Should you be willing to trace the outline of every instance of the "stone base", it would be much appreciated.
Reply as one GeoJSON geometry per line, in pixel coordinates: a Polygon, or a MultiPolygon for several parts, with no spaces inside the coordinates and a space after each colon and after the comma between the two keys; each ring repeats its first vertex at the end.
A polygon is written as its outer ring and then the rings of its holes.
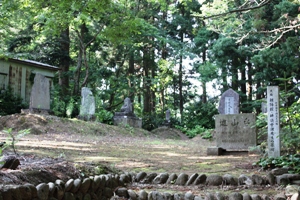
{"type": "Polygon", "coordinates": [[[114,116],[114,125],[119,126],[124,126],[128,125],[135,128],[142,128],[142,119],[138,118],[139,117],[127,116],[114,116]]]}
{"type": "Polygon", "coordinates": [[[208,147],[207,150],[207,155],[210,156],[217,156],[222,155],[222,154],[224,150],[225,149],[223,149],[219,147],[208,147]]]}
{"type": "Polygon", "coordinates": [[[77,118],[84,121],[95,121],[96,118],[95,115],[79,115],[77,118]]]}

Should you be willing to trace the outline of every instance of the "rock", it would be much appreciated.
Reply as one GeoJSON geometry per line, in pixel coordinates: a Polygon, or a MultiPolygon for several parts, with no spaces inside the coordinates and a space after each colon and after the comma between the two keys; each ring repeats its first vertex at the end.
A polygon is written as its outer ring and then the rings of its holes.
{"type": "Polygon", "coordinates": [[[91,195],[88,193],[84,195],[83,200],[91,200],[91,195]]]}
{"type": "Polygon", "coordinates": [[[12,196],[12,192],[14,192],[8,187],[4,187],[1,189],[2,197],[3,199],[6,200],[13,200],[12,196]]]}
{"type": "Polygon", "coordinates": [[[53,182],[49,182],[48,184],[49,188],[49,197],[53,197],[53,195],[55,191],[55,184],[53,182]]]}
{"type": "Polygon", "coordinates": [[[113,190],[111,188],[107,187],[105,187],[103,191],[103,196],[108,197],[106,198],[111,198],[113,195],[113,190]]]}
{"type": "Polygon", "coordinates": [[[292,195],[290,200],[300,200],[300,196],[298,192],[296,193],[295,193],[292,195]]]}
{"type": "Polygon", "coordinates": [[[39,197],[37,195],[37,191],[36,187],[32,184],[27,183],[25,184],[24,185],[24,186],[29,187],[31,192],[32,199],[37,198],[35,197],[39,197]]]}
{"type": "Polygon", "coordinates": [[[56,184],[58,185],[55,185],[55,190],[53,196],[54,197],[59,200],[63,199],[65,191],[65,189],[64,191],[65,186],[60,184],[56,184]]]}
{"type": "Polygon", "coordinates": [[[70,191],[74,184],[74,179],[70,179],[66,182],[65,187],[65,192],[66,192],[70,191]]]}
{"type": "Polygon", "coordinates": [[[20,164],[20,163],[19,159],[15,158],[17,157],[11,156],[7,158],[6,157],[4,165],[0,168],[3,169],[7,169],[16,170],[17,168],[20,164]]]}
{"type": "Polygon", "coordinates": [[[137,200],[138,198],[137,194],[135,193],[136,192],[130,189],[126,192],[128,192],[129,199],[133,200],[137,200]]]}
{"type": "Polygon", "coordinates": [[[99,189],[104,189],[105,187],[106,179],[104,175],[101,175],[99,176],[100,180],[99,189]]]}
{"type": "Polygon", "coordinates": [[[269,197],[266,195],[262,195],[261,199],[262,198],[264,200],[271,200],[270,197],[269,197]]]}
{"type": "Polygon", "coordinates": [[[266,181],[271,185],[275,185],[276,181],[275,175],[271,172],[268,172],[266,176],[266,181]]]}
{"type": "Polygon", "coordinates": [[[140,192],[139,190],[138,196],[138,200],[148,200],[148,194],[145,190],[141,190],[140,192]]]}
{"type": "Polygon", "coordinates": [[[184,194],[180,194],[176,193],[174,195],[174,200],[183,200],[184,198],[184,194]]]}
{"type": "Polygon", "coordinates": [[[167,181],[166,180],[166,184],[174,184],[177,178],[177,175],[174,173],[172,173],[169,177],[167,181]]]}
{"type": "Polygon", "coordinates": [[[156,184],[162,184],[166,183],[169,177],[169,174],[167,173],[160,173],[159,175],[154,178],[153,183],[156,184]]]}
{"type": "Polygon", "coordinates": [[[260,176],[256,174],[253,174],[252,177],[253,183],[257,185],[265,185],[265,183],[266,181],[260,176]]]}
{"type": "Polygon", "coordinates": [[[171,194],[167,192],[164,192],[163,195],[165,200],[174,200],[174,196],[171,194]]]}
{"type": "Polygon", "coordinates": [[[129,194],[128,193],[127,188],[126,188],[120,187],[122,188],[118,188],[115,192],[116,195],[120,197],[123,197],[127,199],[129,198],[129,194]]]}
{"type": "Polygon", "coordinates": [[[237,192],[229,194],[228,199],[229,200],[243,200],[243,195],[242,195],[239,193],[235,193],[237,192]]]}
{"type": "Polygon", "coordinates": [[[218,175],[209,175],[206,180],[206,185],[214,186],[218,186],[222,184],[223,180],[222,176],[218,175]]]}
{"type": "Polygon", "coordinates": [[[157,173],[150,173],[150,174],[146,176],[143,180],[139,181],[142,183],[151,183],[153,180],[157,175],[157,173]]]}
{"type": "Polygon", "coordinates": [[[196,179],[199,175],[196,173],[195,173],[191,175],[186,183],[187,186],[192,185],[196,179]]]}
{"type": "Polygon", "coordinates": [[[46,200],[48,199],[49,191],[49,185],[45,184],[46,183],[42,183],[36,186],[37,190],[37,195],[40,200],[46,200]]]}
{"type": "Polygon", "coordinates": [[[218,200],[225,200],[225,197],[222,193],[216,192],[215,199],[218,200]]]}
{"type": "Polygon", "coordinates": [[[296,193],[298,193],[298,192],[300,188],[298,185],[288,185],[287,187],[286,185],[285,191],[285,195],[290,196],[296,193]]]}
{"type": "Polygon", "coordinates": [[[227,185],[238,185],[238,179],[235,177],[231,175],[227,174],[226,173],[223,177],[224,184],[227,185]]]}
{"type": "Polygon", "coordinates": [[[210,193],[206,193],[205,198],[205,200],[214,200],[214,195],[210,193]]]}
{"type": "Polygon", "coordinates": [[[148,175],[144,172],[141,172],[136,175],[136,180],[134,181],[139,182],[147,176],[148,175]]]}
{"type": "Polygon", "coordinates": [[[75,197],[73,193],[67,192],[66,192],[64,196],[64,199],[67,200],[75,200],[75,197]]]}
{"type": "Polygon", "coordinates": [[[253,185],[253,182],[251,178],[243,174],[239,176],[238,180],[238,184],[241,185],[253,185]]]}
{"type": "Polygon", "coordinates": [[[243,200],[252,200],[250,195],[247,193],[245,193],[241,196],[243,196],[243,200]]]}
{"type": "Polygon", "coordinates": [[[278,194],[274,196],[274,200],[286,200],[286,196],[283,194],[278,194]]]}
{"type": "Polygon", "coordinates": [[[131,181],[131,180],[128,174],[121,174],[120,176],[120,180],[124,183],[130,183],[131,181]]]}
{"type": "Polygon", "coordinates": [[[252,194],[251,196],[252,200],[262,200],[262,199],[259,195],[255,194],[252,194]]]}
{"type": "Polygon", "coordinates": [[[82,182],[80,188],[79,187],[80,192],[84,193],[83,194],[87,193],[87,191],[88,191],[91,184],[91,179],[89,178],[85,178],[82,182]]]}
{"type": "Polygon", "coordinates": [[[181,173],[176,180],[175,185],[185,185],[188,179],[188,175],[184,173],[181,173]]]}
{"type": "Polygon", "coordinates": [[[205,174],[201,174],[195,179],[194,184],[194,185],[205,184],[206,182],[207,176],[205,174]]]}
{"type": "Polygon", "coordinates": [[[288,185],[290,181],[289,180],[287,175],[285,174],[277,176],[276,177],[276,181],[278,185],[288,185]]]}
{"type": "Polygon", "coordinates": [[[286,174],[288,173],[288,168],[275,168],[271,170],[271,173],[276,176],[286,174]]]}
{"type": "Polygon", "coordinates": [[[31,188],[27,185],[23,185],[19,186],[19,188],[20,194],[22,198],[22,200],[30,200],[32,199],[31,188]]]}
{"type": "Polygon", "coordinates": [[[75,179],[72,187],[71,192],[75,194],[79,189],[81,185],[81,179],[75,179]]]}
{"type": "Polygon", "coordinates": [[[195,196],[190,190],[189,192],[185,193],[184,198],[184,200],[193,200],[195,196]]]}
{"type": "Polygon", "coordinates": [[[201,196],[195,196],[194,200],[203,200],[201,196]]]}

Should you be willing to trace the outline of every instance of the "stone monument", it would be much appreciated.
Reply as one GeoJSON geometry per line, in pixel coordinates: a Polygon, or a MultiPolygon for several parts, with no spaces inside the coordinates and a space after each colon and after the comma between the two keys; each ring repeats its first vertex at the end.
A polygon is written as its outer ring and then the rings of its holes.
{"type": "Polygon", "coordinates": [[[279,107],[279,90],[278,86],[267,86],[267,103],[268,123],[268,156],[271,157],[279,157],[280,155],[280,145],[281,147],[280,140],[280,128],[279,107]]]}
{"type": "Polygon", "coordinates": [[[95,118],[95,99],[93,95],[93,94],[89,88],[85,87],[84,86],[81,90],[81,100],[80,113],[78,117],[80,119],[86,120],[87,121],[91,120],[95,118]]]}
{"type": "Polygon", "coordinates": [[[166,112],[166,118],[163,123],[162,126],[167,127],[171,128],[169,127],[171,127],[171,123],[170,119],[171,117],[171,113],[169,109],[167,109],[166,112]]]}
{"type": "Polygon", "coordinates": [[[48,113],[49,110],[50,112],[50,84],[49,79],[44,76],[41,74],[37,73],[35,76],[34,81],[34,83],[32,87],[30,98],[30,104],[29,108],[30,112],[36,113],[40,113],[43,112],[48,113]]]}
{"type": "Polygon", "coordinates": [[[219,105],[219,111],[220,115],[215,115],[215,129],[216,147],[210,147],[206,150],[208,155],[221,155],[223,151],[248,151],[250,147],[257,146],[257,134],[255,124],[256,119],[255,114],[251,113],[245,113],[239,114],[239,94],[231,89],[229,89],[222,94],[219,105]]]}
{"type": "Polygon", "coordinates": [[[227,151],[248,151],[249,147],[257,146],[257,137],[255,124],[256,118],[254,113],[244,113],[242,114],[218,115],[215,116],[215,135],[216,139],[217,147],[224,149],[227,151]]]}
{"type": "Polygon", "coordinates": [[[133,112],[133,106],[131,101],[129,97],[125,98],[123,106],[121,108],[120,112],[116,112],[114,118],[114,125],[118,125],[116,126],[123,125],[128,125],[132,127],[139,128],[143,127],[142,126],[142,121],[140,118],[136,117],[134,113],[133,112]]]}
{"type": "Polygon", "coordinates": [[[239,112],[239,94],[233,90],[231,89],[229,89],[223,93],[221,97],[218,110],[220,114],[238,114],[239,112]]]}

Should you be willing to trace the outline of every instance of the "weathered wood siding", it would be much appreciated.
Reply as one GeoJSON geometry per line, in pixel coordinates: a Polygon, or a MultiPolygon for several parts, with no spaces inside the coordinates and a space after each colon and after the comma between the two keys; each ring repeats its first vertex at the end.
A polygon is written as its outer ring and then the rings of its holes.
{"type": "Polygon", "coordinates": [[[41,68],[34,66],[30,65],[30,63],[27,65],[23,63],[16,63],[4,60],[0,60],[0,88],[1,90],[6,89],[9,87],[11,88],[15,95],[20,95],[24,102],[29,103],[30,99],[31,87],[32,89],[34,74],[39,73],[47,77],[50,81],[50,85],[52,85],[51,80],[54,76],[55,74],[55,70],[51,69],[47,69],[46,67],[41,68]]]}

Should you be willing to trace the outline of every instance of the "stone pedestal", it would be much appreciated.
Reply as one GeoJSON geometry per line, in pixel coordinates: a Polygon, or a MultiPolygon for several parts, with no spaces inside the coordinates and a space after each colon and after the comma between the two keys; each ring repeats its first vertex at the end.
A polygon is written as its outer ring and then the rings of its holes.
{"type": "Polygon", "coordinates": [[[119,126],[124,126],[128,125],[135,128],[142,128],[142,119],[141,119],[137,117],[133,114],[126,114],[122,112],[116,112],[114,118],[114,125],[119,126]]]}
{"type": "Polygon", "coordinates": [[[221,153],[225,150],[219,147],[213,146],[215,147],[208,147],[207,150],[207,155],[210,156],[218,156],[223,154],[221,153]]]}

